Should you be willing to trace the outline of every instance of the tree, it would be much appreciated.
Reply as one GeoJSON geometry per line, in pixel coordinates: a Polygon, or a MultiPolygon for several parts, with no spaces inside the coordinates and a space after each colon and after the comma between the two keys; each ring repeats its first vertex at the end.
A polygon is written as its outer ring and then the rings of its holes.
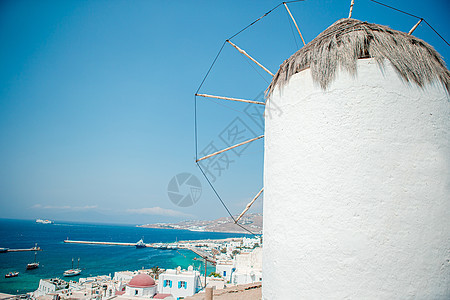
{"type": "Polygon", "coordinates": [[[160,277],[159,276],[162,272],[162,270],[157,266],[155,266],[151,268],[151,271],[153,275],[155,280],[156,280],[160,277]]]}

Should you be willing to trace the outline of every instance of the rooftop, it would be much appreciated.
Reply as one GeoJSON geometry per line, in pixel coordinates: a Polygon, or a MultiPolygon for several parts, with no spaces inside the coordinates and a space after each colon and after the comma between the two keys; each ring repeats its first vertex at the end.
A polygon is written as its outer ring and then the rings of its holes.
{"type": "MultiPolygon", "coordinates": [[[[256,282],[258,283],[253,283],[242,285],[233,286],[218,290],[214,290],[214,295],[213,299],[224,300],[232,300],[236,299],[243,300],[257,300],[262,299],[262,292],[261,288],[262,286],[261,282],[256,282]]],[[[204,299],[205,295],[204,293],[197,293],[199,294],[184,298],[187,300],[197,300],[204,299]]]]}
{"type": "Polygon", "coordinates": [[[374,58],[381,68],[386,60],[390,62],[401,78],[408,82],[412,82],[422,87],[427,83],[440,82],[448,92],[450,87],[450,74],[440,54],[429,44],[418,38],[382,25],[374,24],[353,19],[346,18],[338,20],[305,46],[292,55],[289,59],[285,60],[274,77],[267,90],[268,97],[277,85],[281,87],[286,84],[291,76],[310,67],[313,80],[324,90],[334,79],[339,68],[347,71],[353,75],[357,75],[357,60],[363,58],[374,58]]]}
{"type": "Polygon", "coordinates": [[[148,287],[152,287],[156,285],[155,280],[150,276],[144,273],[140,273],[132,278],[128,284],[129,287],[144,288],[148,287]]]}

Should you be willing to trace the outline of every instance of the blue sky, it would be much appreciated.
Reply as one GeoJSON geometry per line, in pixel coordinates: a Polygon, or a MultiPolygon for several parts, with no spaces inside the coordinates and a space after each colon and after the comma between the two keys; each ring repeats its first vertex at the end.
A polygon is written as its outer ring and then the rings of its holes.
{"type": "MultiPolygon", "coordinates": [[[[277,5],[279,1],[4,1],[0,3],[0,166],[0,218],[46,218],[75,221],[121,223],[144,223],[174,221],[190,218],[210,219],[226,216],[225,212],[195,165],[193,96],[223,41],[277,5]],[[203,187],[201,197],[195,205],[185,208],[174,205],[167,196],[167,185],[172,177],[183,172],[190,172],[199,178],[203,187]]],[[[298,49],[300,42],[282,6],[232,41],[256,58],[275,74],[280,64],[298,49]]],[[[228,167],[210,178],[232,213],[237,214],[262,186],[263,140],[253,143],[241,153],[230,153],[228,167]]],[[[270,81],[269,76],[249,63],[230,45],[226,46],[200,92],[242,98],[259,99],[270,81]]],[[[248,114],[252,107],[239,103],[228,103],[198,99],[198,138],[199,152],[212,145],[217,148],[226,148],[225,134],[237,123],[242,124],[255,136],[263,132],[260,124],[248,114]]],[[[350,1],[305,1],[289,4],[307,43],[339,18],[347,17],[350,1]]],[[[446,39],[450,39],[448,15],[449,1],[384,1],[388,4],[424,18],[446,39]]],[[[406,32],[416,23],[415,19],[370,2],[356,0],[353,18],[386,25],[406,32]]],[[[449,63],[450,49],[427,25],[421,24],[414,34],[431,44],[449,63]]],[[[261,212],[261,198],[251,211],[261,212]]]]}

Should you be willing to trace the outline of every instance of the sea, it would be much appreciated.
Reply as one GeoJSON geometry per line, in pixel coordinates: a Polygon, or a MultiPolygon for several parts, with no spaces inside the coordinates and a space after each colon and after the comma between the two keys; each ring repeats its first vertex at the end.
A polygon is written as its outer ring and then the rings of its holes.
{"type": "MultiPolygon", "coordinates": [[[[101,275],[109,275],[113,276],[115,271],[136,270],[157,266],[164,269],[175,268],[180,266],[184,269],[191,265],[203,274],[204,268],[202,260],[194,260],[198,256],[188,250],[166,250],[150,248],[143,248],[139,249],[129,246],[71,244],[63,243],[65,239],[89,241],[122,242],[134,243],[143,238],[145,243],[162,242],[173,242],[181,240],[217,239],[233,237],[242,237],[246,234],[207,232],[201,232],[185,230],[144,228],[128,225],[93,224],[65,222],[55,222],[55,224],[40,224],[32,220],[22,220],[0,219],[0,247],[15,249],[21,249],[34,247],[36,243],[43,251],[38,251],[36,259],[40,264],[40,268],[33,270],[26,270],[26,265],[35,260],[35,251],[0,253],[0,292],[10,294],[20,294],[37,290],[40,279],[59,277],[63,279],[63,272],[72,267],[72,257],[75,261],[74,266],[75,268],[79,257],[82,271],[81,277],[101,275]],[[4,275],[12,271],[18,271],[20,276],[12,278],[5,278],[4,275]]],[[[214,271],[214,267],[208,264],[207,275],[214,271]]],[[[72,280],[78,278],[72,276],[72,280]]]]}

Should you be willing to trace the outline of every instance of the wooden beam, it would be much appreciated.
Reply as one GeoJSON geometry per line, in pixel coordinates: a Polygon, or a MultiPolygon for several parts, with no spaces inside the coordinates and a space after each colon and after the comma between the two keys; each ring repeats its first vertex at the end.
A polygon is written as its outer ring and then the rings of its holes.
{"type": "Polygon", "coordinates": [[[246,207],[243,211],[235,221],[236,224],[250,208],[256,200],[261,194],[263,192],[264,188],[262,188],[253,199],[249,204],[248,203],[246,207]]]}
{"type": "Polygon", "coordinates": [[[412,28],[408,33],[408,35],[411,35],[414,31],[420,24],[423,20],[422,17],[412,28]]]}
{"type": "Polygon", "coordinates": [[[272,76],[274,76],[275,75],[271,72],[261,64],[253,58],[243,50],[229,40],[226,41],[242,54],[246,56],[255,63],[263,69],[269,74],[272,76]]]}
{"type": "Polygon", "coordinates": [[[292,20],[296,27],[299,34],[304,45],[305,46],[306,44],[301,33],[297,24],[286,3],[284,1],[283,3],[292,20]]]}
{"type": "Polygon", "coordinates": [[[266,103],[257,101],[249,100],[248,100],[236,98],[227,97],[219,96],[204,94],[195,94],[195,96],[199,96],[209,98],[214,98],[218,99],[235,101],[249,103],[264,105],[266,103]]]}
{"type": "Polygon", "coordinates": [[[251,142],[262,138],[265,136],[263,135],[260,136],[255,138],[253,138],[251,139],[240,143],[235,145],[221,150],[211,154],[205,156],[195,161],[197,162],[201,161],[205,159],[207,159],[211,157],[219,154],[224,152],[235,148],[251,142]]]}
{"type": "Polygon", "coordinates": [[[354,0],[351,0],[351,2],[349,14],[348,18],[351,18],[352,16],[352,12],[354,4],[354,0]]]}

